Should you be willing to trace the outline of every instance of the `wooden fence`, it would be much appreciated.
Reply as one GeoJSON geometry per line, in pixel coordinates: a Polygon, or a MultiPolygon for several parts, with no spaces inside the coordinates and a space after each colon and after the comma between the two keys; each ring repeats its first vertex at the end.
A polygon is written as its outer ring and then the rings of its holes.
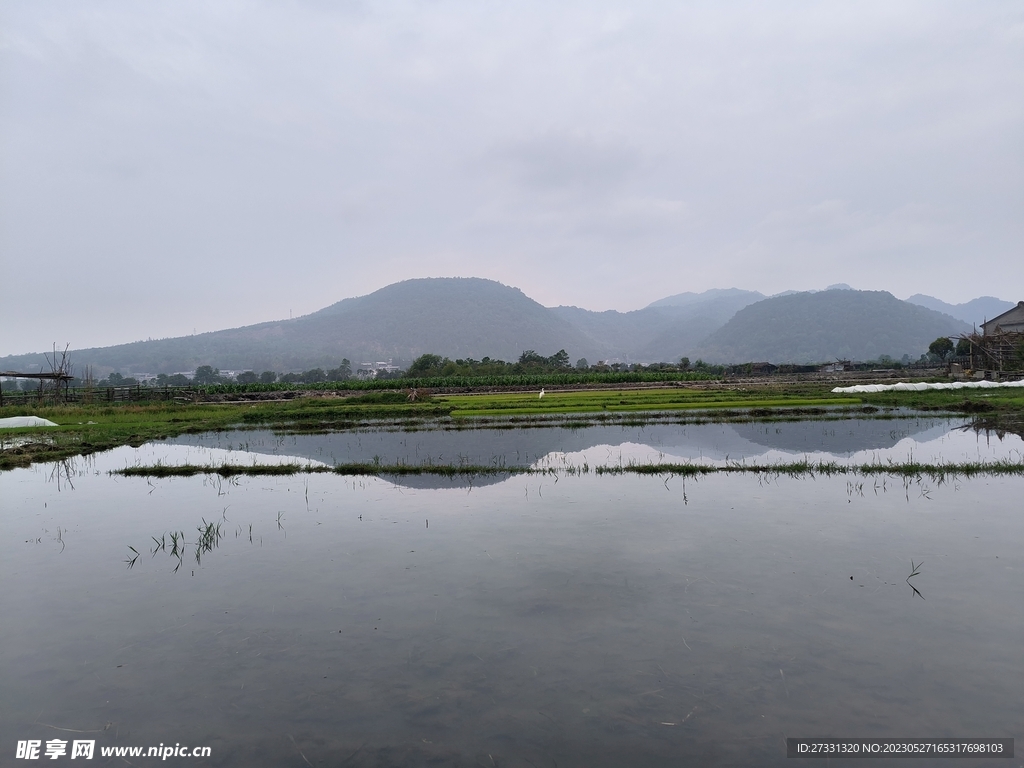
{"type": "MultiPolygon", "coordinates": [[[[152,387],[141,385],[133,385],[124,387],[87,387],[69,388],[63,393],[65,402],[85,404],[94,403],[149,402],[154,401],[195,401],[199,391],[190,386],[162,387],[152,387]]],[[[37,390],[15,390],[3,389],[1,405],[8,406],[39,404],[52,399],[47,397],[47,393],[41,393],[37,390]]]]}

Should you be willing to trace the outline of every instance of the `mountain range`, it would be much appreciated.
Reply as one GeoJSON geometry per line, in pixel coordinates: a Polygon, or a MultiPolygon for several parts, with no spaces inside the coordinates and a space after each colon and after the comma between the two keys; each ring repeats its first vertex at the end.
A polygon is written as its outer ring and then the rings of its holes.
{"type": "MultiPolygon", "coordinates": [[[[395,283],[365,296],[346,299],[306,316],[197,335],[78,350],[72,354],[78,370],[89,364],[98,376],[113,370],[128,374],[187,371],[206,364],[227,370],[288,371],[336,367],[344,357],[354,362],[389,360],[407,363],[426,352],[457,358],[514,360],[530,348],[545,356],[564,348],[573,360],[676,361],[682,356],[714,362],[817,362],[835,359],[876,359],[881,355],[919,357],[935,338],[969,332],[979,312],[990,317],[1014,305],[988,296],[956,306],[919,294],[904,302],[885,292],[856,291],[842,284],[820,292],[787,292],[769,298],[758,292],[729,289],[671,295],[634,312],[597,312],[570,306],[546,308],[516,288],[480,278],[424,278],[395,283]]],[[[0,357],[0,370],[29,372],[47,368],[43,354],[0,357]]]]}
{"type": "Polygon", "coordinates": [[[915,304],[949,315],[979,328],[985,322],[1012,308],[1015,303],[1006,301],[990,296],[979,297],[967,302],[955,305],[944,302],[934,297],[922,294],[914,294],[905,301],[915,304]]]}

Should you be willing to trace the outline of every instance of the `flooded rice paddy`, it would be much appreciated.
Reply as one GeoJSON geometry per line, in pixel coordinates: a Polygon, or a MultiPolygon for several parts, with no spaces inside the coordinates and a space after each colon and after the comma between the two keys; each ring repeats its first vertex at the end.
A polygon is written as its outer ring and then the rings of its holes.
{"type": "Polygon", "coordinates": [[[295,476],[153,478],[113,476],[109,470],[150,463],[353,462],[559,465],[665,461],[724,462],[830,458],[843,462],[1021,460],[1022,438],[974,432],[958,419],[887,420],[561,429],[375,432],[280,436],[254,432],[194,436],[1,475],[0,580],[0,742],[9,758],[18,739],[93,738],[102,745],[210,745],[212,757],[187,763],[238,766],[463,766],[784,765],[786,737],[1019,736],[1024,730],[1024,519],[1024,476],[928,478],[752,475],[658,476],[535,475],[486,478],[295,476]]]}
{"type": "Polygon", "coordinates": [[[313,434],[277,434],[267,431],[235,431],[182,436],[170,442],[195,450],[170,449],[164,444],[150,446],[148,454],[133,454],[129,461],[148,466],[155,461],[214,464],[306,460],[315,464],[368,464],[421,466],[444,465],[490,467],[610,467],[634,464],[688,463],[717,466],[740,462],[762,465],[786,463],[798,459],[856,464],[914,461],[937,464],[1024,459],[1024,440],[1014,434],[999,436],[973,428],[970,418],[912,418],[812,420],[777,422],[620,425],[592,425],[568,428],[374,430],[313,434]]]}

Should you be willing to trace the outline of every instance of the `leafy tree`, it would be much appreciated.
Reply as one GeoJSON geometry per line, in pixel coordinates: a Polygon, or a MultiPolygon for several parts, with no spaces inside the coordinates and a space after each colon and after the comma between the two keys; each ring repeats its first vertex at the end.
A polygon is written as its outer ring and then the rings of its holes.
{"type": "Polygon", "coordinates": [[[519,356],[518,365],[521,370],[527,370],[531,372],[536,372],[552,370],[564,370],[570,368],[569,354],[563,349],[562,349],[550,357],[545,357],[539,354],[534,350],[526,350],[519,356]]]}
{"type": "Polygon", "coordinates": [[[955,356],[960,357],[970,356],[971,352],[971,343],[969,339],[962,338],[957,341],[955,352],[955,356]]]}
{"type": "Polygon", "coordinates": [[[688,357],[682,357],[679,362],[679,370],[689,370],[690,366],[690,361],[688,357]]]}
{"type": "Polygon", "coordinates": [[[252,371],[246,371],[239,374],[236,378],[237,383],[242,384],[252,384],[258,382],[258,377],[256,373],[252,371]]]}
{"type": "Polygon", "coordinates": [[[132,377],[126,377],[117,372],[113,372],[104,380],[99,382],[99,386],[116,387],[120,387],[135,386],[139,384],[138,380],[132,377]]]}
{"type": "Polygon", "coordinates": [[[929,345],[928,352],[940,360],[945,360],[954,350],[954,344],[948,337],[939,337],[929,345]]]}
{"type": "Polygon", "coordinates": [[[190,382],[189,378],[182,374],[177,374],[169,375],[161,373],[157,375],[155,382],[156,386],[187,386],[190,382]]]}
{"type": "Polygon", "coordinates": [[[193,380],[197,385],[209,385],[218,383],[222,380],[219,374],[219,369],[215,369],[211,366],[206,365],[197,367],[193,380]]]}
{"type": "Polygon", "coordinates": [[[449,360],[438,355],[428,353],[422,355],[414,361],[407,372],[407,376],[411,378],[426,377],[435,374],[449,360]]]}
{"type": "Polygon", "coordinates": [[[522,352],[518,361],[519,365],[523,366],[527,366],[531,364],[537,364],[542,365],[546,363],[547,359],[540,355],[534,350],[526,350],[522,352]]]}
{"type": "Polygon", "coordinates": [[[343,381],[351,378],[352,374],[350,361],[346,358],[343,358],[340,365],[336,368],[332,369],[327,372],[327,379],[330,381],[343,381]]]}
{"type": "Polygon", "coordinates": [[[569,356],[565,349],[561,349],[547,360],[548,364],[556,368],[564,369],[570,367],[569,356]]]}
{"type": "Polygon", "coordinates": [[[270,371],[265,371],[261,373],[259,379],[261,383],[266,384],[272,384],[277,380],[277,376],[276,372],[270,371]]]}
{"type": "Polygon", "coordinates": [[[589,364],[586,358],[580,358],[575,365],[576,369],[581,370],[586,370],[589,368],[589,364]]]}

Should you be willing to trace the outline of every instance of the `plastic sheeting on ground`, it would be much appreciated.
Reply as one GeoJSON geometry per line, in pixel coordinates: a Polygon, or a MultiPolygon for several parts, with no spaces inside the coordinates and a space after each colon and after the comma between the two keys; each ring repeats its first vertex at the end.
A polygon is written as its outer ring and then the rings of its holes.
{"type": "Polygon", "coordinates": [[[53,426],[58,426],[57,424],[49,420],[34,416],[21,416],[19,417],[11,417],[0,419],[0,429],[7,428],[11,428],[53,426]]]}
{"type": "Polygon", "coordinates": [[[963,389],[987,389],[1009,387],[1024,387],[1024,380],[1005,382],[996,382],[985,380],[978,381],[926,383],[928,382],[908,383],[902,382],[890,385],[876,384],[850,386],[833,388],[830,392],[847,394],[860,393],[874,393],[892,391],[958,390],[963,389]]]}

